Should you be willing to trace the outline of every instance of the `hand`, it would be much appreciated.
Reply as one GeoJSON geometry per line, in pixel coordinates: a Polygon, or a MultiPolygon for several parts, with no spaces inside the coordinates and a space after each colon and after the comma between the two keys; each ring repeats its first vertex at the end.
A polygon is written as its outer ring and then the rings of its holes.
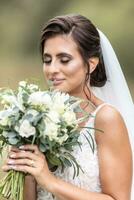
{"type": "Polygon", "coordinates": [[[56,179],[51,173],[49,169],[47,164],[46,159],[43,153],[41,153],[36,145],[25,145],[21,147],[20,148],[20,149],[12,147],[9,157],[6,163],[2,168],[5,171],[9,171],[7,170],[13,169],[16,171],[21,171],[33,175],[36,180],[38,183],[39,184],[47,189],[48,186],[49,188],[49,183],[55,180],[56,179]]]}

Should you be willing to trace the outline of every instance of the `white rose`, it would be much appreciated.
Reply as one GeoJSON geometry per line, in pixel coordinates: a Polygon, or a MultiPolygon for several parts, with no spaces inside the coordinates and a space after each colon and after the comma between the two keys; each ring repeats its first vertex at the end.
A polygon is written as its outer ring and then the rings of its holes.
{"type": "Polygon", "coordinates": [[[24,120],[20,126],[19,133],[20,136],[28,138],[29,136],[34,135],[35,135],[36,131],[35,127],[34,127],[30,124],[28,120],[24,120]]]}
{"type": "Polygon", "coordinates": [[[53,111],[50,111],[47,115],[49,119],[56,123],[60,122],[60,118],[59,120],[60,117],[58,112],[57,114],[57,112],[52,110],[53,111]]]}
{"type": "Polygon", "coordinates": [[[45,120],[46,127],[45,125],[44,137],[47,136],[49,137],[50,141],[55,140],[57,139],[58,133],[58,125],[54,124],[56,123],[51,123],[49,120],[47,124],[45,120]]]}
{"type": "Polygon", "coordinates": [[[32,93],[29,98],[28,102],[32,104],[33,105],[42,105],[43,104],[48,106],[49,107],[50,105],[50,108],[52,104],[50,95],[44,92],[38,91],[33,93],[32,93]]]}
{"type": "Polygon", "coordinates": [[[52,109],[60,114],[63,114],[65,111],[65,105],[59,102],[60,103],[54,102],[52,106],[52,109]]]}
{"type": "Polygon", "coordinates": [[[76,123],[76,114],[74,112],[70,111],[66,111],[63,115],[64,116],[62,116],[65,121],[66,121],[68,125],[72,125],[72,124],[76,123]]]}

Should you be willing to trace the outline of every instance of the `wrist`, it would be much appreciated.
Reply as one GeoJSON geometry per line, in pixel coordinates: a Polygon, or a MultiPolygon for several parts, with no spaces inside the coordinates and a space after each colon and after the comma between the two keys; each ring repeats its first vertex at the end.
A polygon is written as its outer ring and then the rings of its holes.
{"type": "Polygon", "coordinates": [[[40,176],[36,177],[35,177],[37,182],[40,186],[46,190],[51,193],[54,193],[54,189],[57,182],[57,179],[49,170],[47,174],[45,169],[45,173],[40,173],[40,176]]]}

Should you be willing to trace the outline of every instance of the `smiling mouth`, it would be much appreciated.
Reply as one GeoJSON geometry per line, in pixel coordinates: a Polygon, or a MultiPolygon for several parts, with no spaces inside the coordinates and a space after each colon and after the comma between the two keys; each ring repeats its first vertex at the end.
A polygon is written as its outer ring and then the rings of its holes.
{"type": "Polygon", "coordinates": [[[61,82],[62,84],[65,79],[56,79],[52,81],[54,86],[57,86],[61,84],[61,82]]]}
{"type": "Polygon", "coordinates": [[[61,84],[62,84],[65,79],[51,79],[47,82],[49,82],[49,85],[56,86],[60,85],[61,84]]]}

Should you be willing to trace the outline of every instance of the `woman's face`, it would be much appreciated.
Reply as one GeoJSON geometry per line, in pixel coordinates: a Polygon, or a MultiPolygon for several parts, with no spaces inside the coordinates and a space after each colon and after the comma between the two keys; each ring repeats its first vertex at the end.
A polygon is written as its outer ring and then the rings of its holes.
{"type": "Polygon", "coordinates": [[[63,92],[66,92],[74,96],[82,96],[83,94],[83,89],[85,82],[85,77],[87,72],[87,68],[84,63],[82,58],[78,50],[77,44],[75,42],[71,36],[67,35],[60,35],[47,39],[45,43],[43,59],[44,59],[43,68],[44,74],[47,80],[52,82],[54,89],[57,89],[63,92]]]}

